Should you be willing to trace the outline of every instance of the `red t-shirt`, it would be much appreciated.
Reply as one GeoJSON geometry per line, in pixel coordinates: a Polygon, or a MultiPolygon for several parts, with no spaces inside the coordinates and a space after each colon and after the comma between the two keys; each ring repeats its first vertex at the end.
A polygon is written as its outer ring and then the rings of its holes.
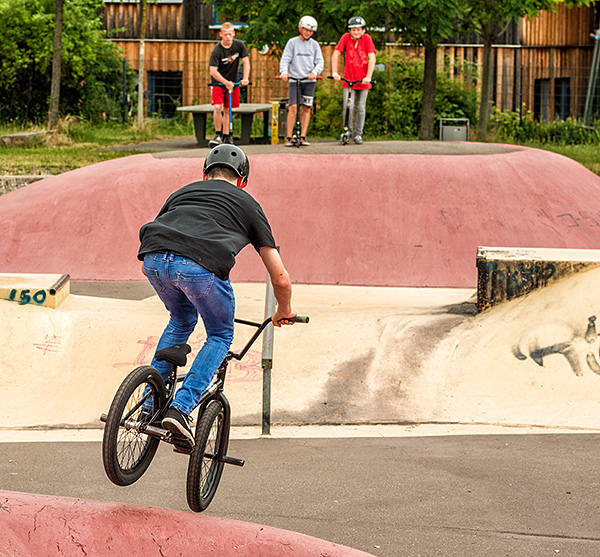
{"type": "MultiPolygon", "coordinates": [[[[345,54],[345,59],[344,78],[352,81],[362,79],[367,76],[368,66],[368,54],[377,52],[376,51],[373,41],[370,35],[366,33],[357,41],[352,39],[350,33],[345,33],[340,40],[336,47],[337,50],[345,54]]],[[[355,84],[354,89],[371,89],[371,84],[361,84],[355,84]]],[[[344,88],[348,88],[347,82],[342,82],[344,88]]]]}

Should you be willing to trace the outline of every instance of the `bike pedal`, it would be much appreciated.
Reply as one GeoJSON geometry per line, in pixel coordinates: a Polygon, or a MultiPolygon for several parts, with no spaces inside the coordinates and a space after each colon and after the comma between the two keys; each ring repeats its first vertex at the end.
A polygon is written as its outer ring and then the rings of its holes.
{"type": "Polygon", "coordinates": [[[178,436],[172,435],[171,440],[173,447],[174,452],[182,454],[190,455],[193,451],[194,446],[183,436],[178,436]]]}
{"type": "Polygon", "coordinates": [[[193,451],[193,447],[188,446],[186,447],[179,446],[175,445],[173,449],[173,452],[186,455],[191,455],[193,451]]]}

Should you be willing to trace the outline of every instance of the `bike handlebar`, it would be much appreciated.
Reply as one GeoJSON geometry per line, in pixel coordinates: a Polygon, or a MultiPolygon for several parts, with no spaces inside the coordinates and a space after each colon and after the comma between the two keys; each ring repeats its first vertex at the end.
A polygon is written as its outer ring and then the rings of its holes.
{"type": "MultiPolygon", "coordinates": [[[[234,359],[241,360],[263,331],[268,325],[272,321],[272,317],[269,317],[261,323],[254,322],[235,318],[234,321],[237,323],[253,326],[258,329],[238,354],[230,352],[229,356],[234,359]]],[[[309,323],[309,317],[296,315],[296,316],[286,320],[296,323],[309,323]]]]}

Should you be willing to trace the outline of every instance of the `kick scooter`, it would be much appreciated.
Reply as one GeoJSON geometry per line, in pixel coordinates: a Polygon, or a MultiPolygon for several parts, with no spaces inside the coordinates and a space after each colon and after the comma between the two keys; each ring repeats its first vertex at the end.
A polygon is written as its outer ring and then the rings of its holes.
{"type": "MultiPolygon", "coordinates": [[[[352,91],[354,90],[354,86],[359,83],[362,83],[362,79],[360,80],[349,80],[343,77],[339,78],[348,84],[348,91],[347,100],[344,108],[343,125],[343,131],[340,136],[340,140],[343,145],[345,145],[351,140],[352,136],[352,132],[349,128],[349,124],[351,113],[352,91]]],[[[328,79],[334,79],[333,76],[328,76],[328,79]]],[[[374,81],[371,81],[371,85],[375,83],[374,81]]]]}
{"type": "MultiPolygon", "coordinates": [[[[228,90],[229,110],[228,112],[229,118],[229,131],[231,139],[233,144],[233,124],[232,101],[232,90],[228,90]]],[[[233,82],[234,88],[241,86],[241,82],[233,82]]],[[[226,88],[224,84],[218,83],[216,85],[222,88],[226,88]]],[[[250,81],[247,85],[253,85],[250,81]]]]}
{"type": "MultiPolygon", "coordinates": [[[[300,102],[300,83],[308,78],[297,79],[290,76],[288,78],[296,83],[296,121],[294,127],[293,133],[291,136],[291,142],[293,146],[298,148],[302,145],[301,132],[300,111],[301,113],[300,102]]],[[[276,79],[282,79],[281,76],[276,76],[276,79]]],[[[316,77],[317,80],[321,79],[321,75],[316,77]]]]}

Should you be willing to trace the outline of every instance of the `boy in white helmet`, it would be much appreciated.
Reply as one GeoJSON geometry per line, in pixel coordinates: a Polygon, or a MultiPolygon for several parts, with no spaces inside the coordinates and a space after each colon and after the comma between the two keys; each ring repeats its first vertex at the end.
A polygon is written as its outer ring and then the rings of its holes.
{"type": "MultiPolygon", "coordinates": [[[[336,47],[331,59],[332,77],[339,82],[341,78],[338,72],[338,63],[341,53],[345,54],[344,78],[352,81],[361,80],[362,82],[354,85],[350,110],[350,121],[344,124],[354,133],[354,142],[359,145],[363,143],[362,137],[366,111],[366,103],[376,60],[376,50],[371,36],[365,32],[365,20],[361,17],[351,17],[348,22],[348,32],[343,35],[336,47]]],[[[347,102],[348,92],[348,84],[343,81],[343,102],[345,107],[347,102]]]]}
{"type": "Polygon", "coordinates": [[[312,16],[303,16],[299,23],[299,36],[293,38],[288,41],[282,55],[280,63],[280,70],[281,78],[287,81],[290,77],[302,80],[299,84],[297,81],[290,81],[288,89],[289,97],[287,123],[288,136],[285,142],[285,146],[292,146],[291,132],[294,128],[298,106],[298,93],[300,100],[301,145],[307,146],[306,135],[309,124],[311,107],[313,102],[317,76],[323,71],[324,61],[320,46],[312,37],[318,26],[317,22],[312,16]]]}

